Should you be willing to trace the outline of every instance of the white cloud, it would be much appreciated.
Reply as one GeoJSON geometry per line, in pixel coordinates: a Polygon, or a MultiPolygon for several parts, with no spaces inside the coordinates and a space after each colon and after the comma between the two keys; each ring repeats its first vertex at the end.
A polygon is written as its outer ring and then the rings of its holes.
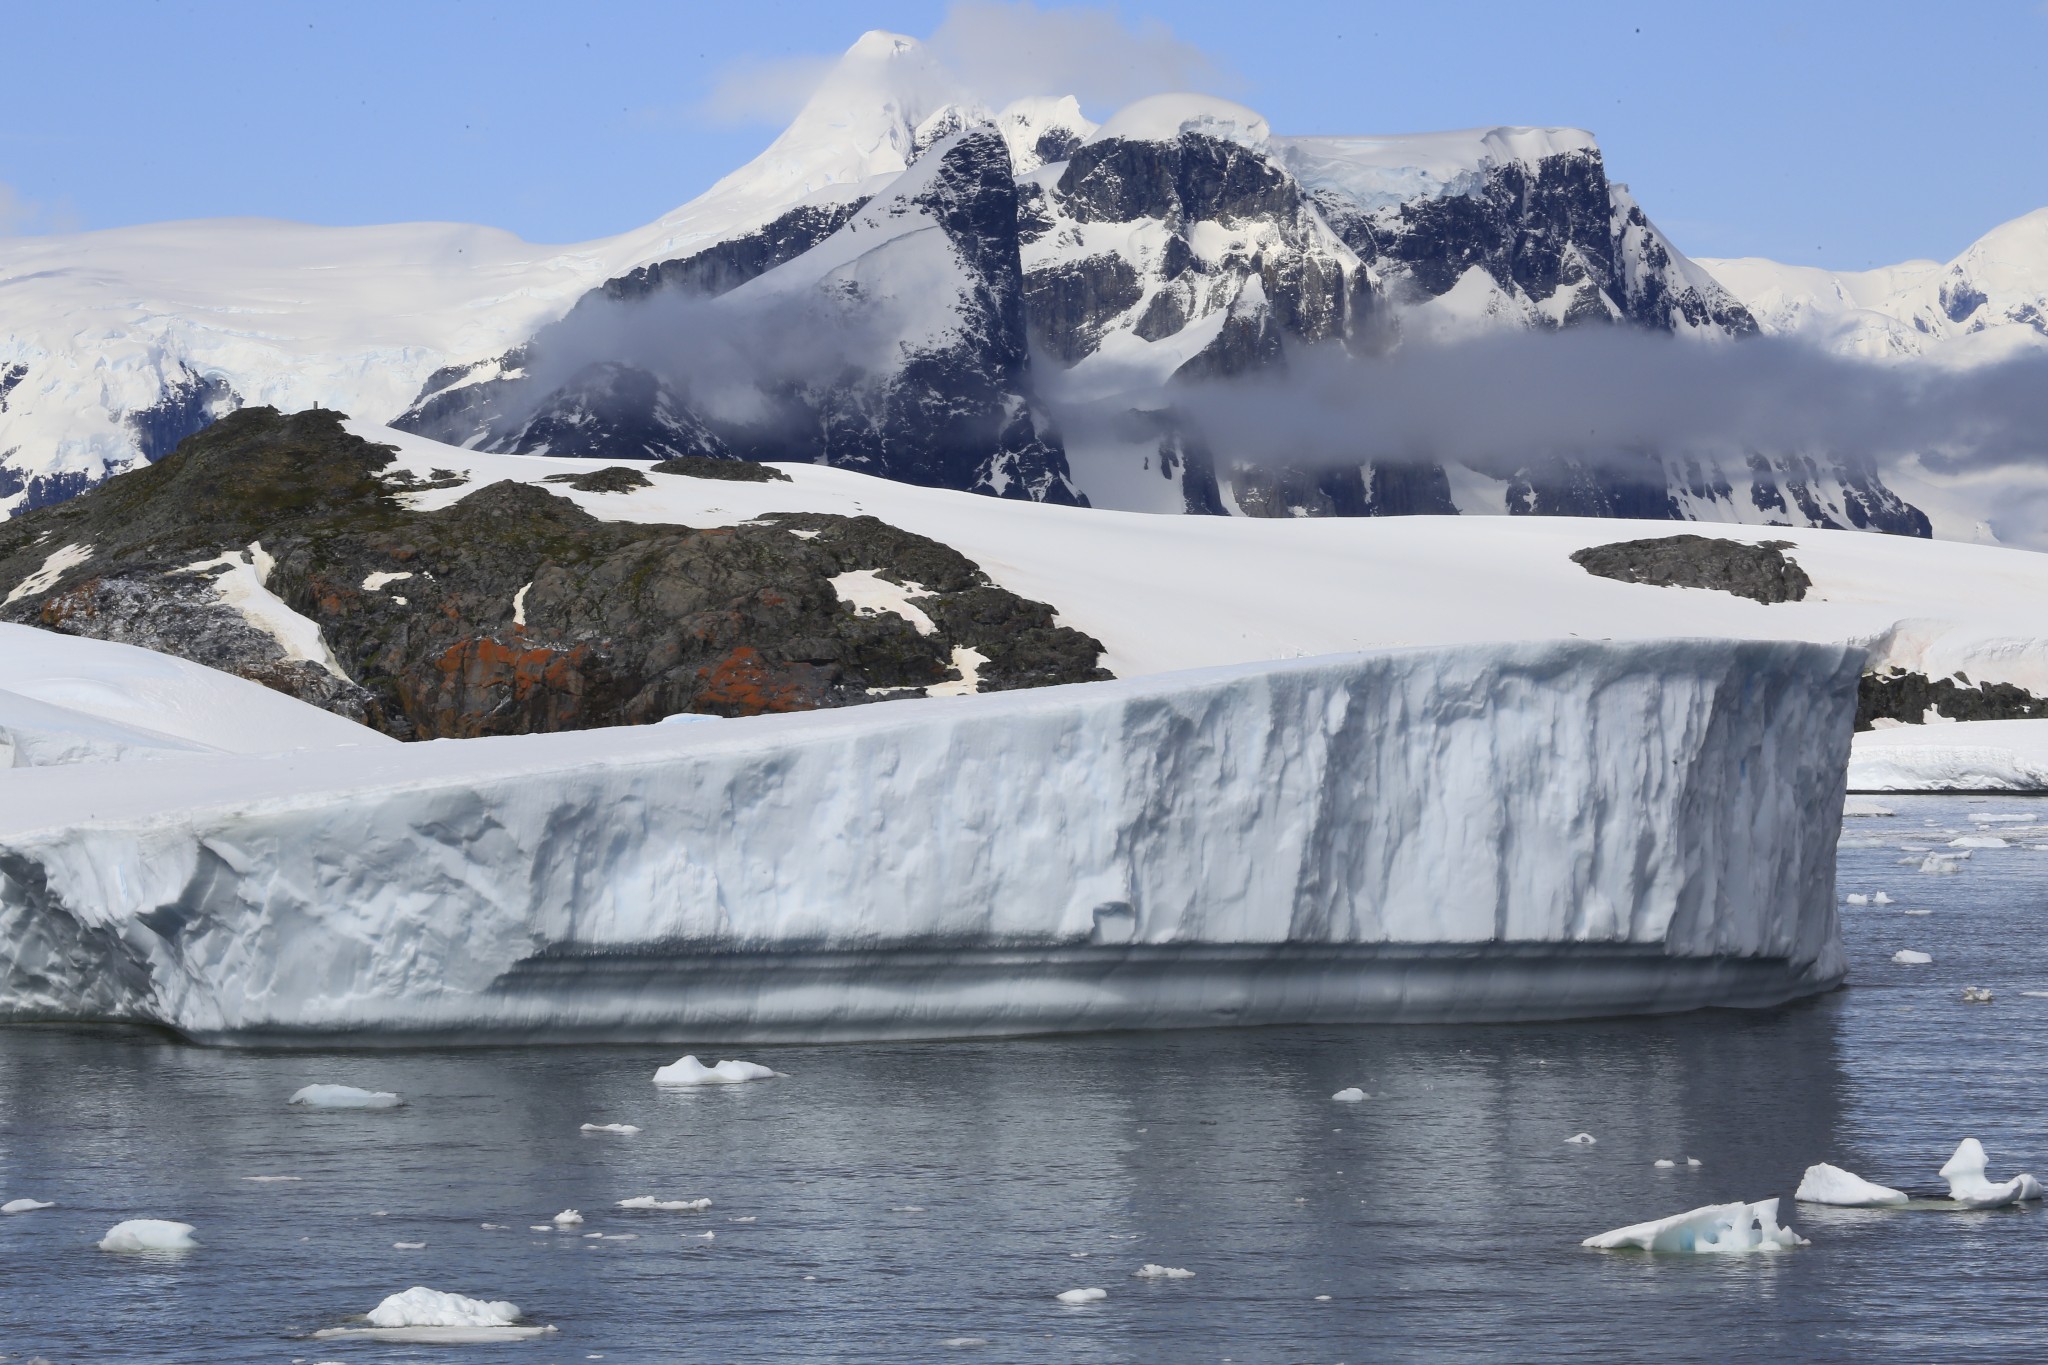
{"type": "Polygon", "coordinates": [[[49,205],[23,197],[13,186],[0,181],[0,236],[71,232],[79,229],[78,216],[67,199],[49,205]]]}
{"type": "MultiPolygon", "coordinates": [[[[1029,0],[956,0],[935,32],[925,41],[928,53],[954,85],[995,108],[1023,95],[1072,95],[1098,117],[1142,96],[1169,91],[1222,92],[1242,84],[1209,55],[1176,37],[1164,23],[1148,19],[1131,26],[1107,9],[1092,7],[1040,8],[1029,0]]],[[[726,67],[698,112],[715,122],[780,124],[792,117],[835,65],[837,54],[773,59],[746,59],[726,67]]]]}
{"type": "Polygon", "coordinates": [[[1128,27],[1109,9],[1076,7],[1041,9],[1027,0],[1001,4],[993,0],[958,0],[929,41],[934,56],[986,102],[998,106],[1023,95],[1075,95],[1092,113],[1103,114],[1143,96],[1169,91],[1219,91],[1239,84],[1213,58],[1175,36],[1165,24],[1153,18],[1128,27]]]}

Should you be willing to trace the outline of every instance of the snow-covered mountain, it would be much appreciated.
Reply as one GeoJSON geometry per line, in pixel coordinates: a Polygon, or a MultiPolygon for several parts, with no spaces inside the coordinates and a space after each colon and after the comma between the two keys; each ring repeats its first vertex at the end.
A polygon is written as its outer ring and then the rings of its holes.
{"type": "Polygon", "coordinates": [[[1980,363],[2030,349],[2048,349],[2048,207],[1997,226],[1947,263],[1922,259],[1855,273],[1789,265],[1760,258],[1706,259],[1699,262],[1746,304],[1766,332],[1812,337],[1841,352],[1873,358],[1930,356],[1952,364],[1980,363]]]}
{"type": "Polygon", "coordinates": [[[994,111],[976,102],[912,39],[871,32],[852,47],[786,131],[757,158],[654,225],[597,242],[547,249],[484,229],[437,225],[326,229],[262,222],[188,223],[0,243],[0,509],[43,506],[146,459],[239,404],[331,407],[459,444],[496,451],[640,458],[701,454],[820,461],[921,484],[1134,510],[1284,515],[1528,511],[1859,527],[1927,534],[1927,520],[1852,453],[1635,451],[1626,475],[1587,452],[1549,451],[1509,460],[1304,461],[1276,446],[1211,441],[1176,405],[1191,384],[1271,372],[1325,350],[1368,359],[1394,347],[1493,333],[1614,324],[1720,343],[1756,331],[1752,312],[1658,232],[1582,131],[1504,128],[1392,138],[1275,136],[1256,112],[1212,97],[1153,96],[1094,125],[1071,98],[1034,97],[994,111]]]}

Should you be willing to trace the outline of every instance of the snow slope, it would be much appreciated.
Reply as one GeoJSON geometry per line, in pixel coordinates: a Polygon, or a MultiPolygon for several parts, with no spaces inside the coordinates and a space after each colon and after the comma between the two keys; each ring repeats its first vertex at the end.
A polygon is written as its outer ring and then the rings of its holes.
{"type": "Polygon", "coordinates": [[[1893,791],[2048,791],[2048,720],[2022,719],[1941,723],[1874,730],[1856,734],[1848,774],[1849,790],[1860,792],[1893,791]]]}
{"type": "Polygon", "coordinates": [[[1292,1020],[1529,1018],[1773,1002],[1833,985],[1844,970],[1834,911],[1833,858],[1860,653],[1843,647],[1665,640],[1475,645],[1280,662],[1124,681],[722,722],[255,757],[205,756],[128,765],[116,785],[92,765],[21,770],[0,783],[0,1007],[8,1016],[154,1020],[203,1040],[593,1037],[723,1040],[927,1036],[1292,1020]]]}
{"type": "Polygon", "coordinates": [[[155,651],[0,623],[0,751],[10,750],[15,766],[192,751],[251,754],[352,745],[383,748],[397,743],[380,733],[241,678],[155,651]]]}
{"type": "MultiPolygon", "coordinates": [[[[1154,515],[1034,505],[903,485],[839,469],[785,464],[791,482],[749,483],[655,476],[655,486],[628,494],[584,494],[546,485],[599,518],[719,526],[782,510],[870,515],[958,548],[1008,590],[1057,607],[1060,622],[1091,634],[1106,645],[1105,666],[1120,676],[1391,646],[1570,637],[1640,639],[1685,635],[1850,642],[1872,651],[1873,666],[1896,666],[1938,677],[1964,670],[1972,681],[2008,682],[2048,696],[2048,639],[2038,606],[2048,599],[2048,555],[1988,546],[1814,530],[1600,519],[1413,517],[1274,520],[1154,515]],[[1814,581],[1806,601],[1766,605],[1714,591],[1627,584],[1591,576],[1568,558],[1581,547],[1675,533],[1782,540],[1814,581]]],[[[423,476],[434,467],[456,469],[474,482],[415,496],[420,506],[444,505],[488,482],[604,468],[602,461],[546,460],[464,451],[356,421],[349,429],[398,448],[400,465],[423,476]]]]}

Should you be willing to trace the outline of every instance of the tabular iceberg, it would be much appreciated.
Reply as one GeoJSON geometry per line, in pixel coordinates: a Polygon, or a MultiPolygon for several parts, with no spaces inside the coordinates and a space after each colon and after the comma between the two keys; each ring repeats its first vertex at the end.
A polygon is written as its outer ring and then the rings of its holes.
{"type": "Polygon", "coordinates": [[[720,1042],[1001,1034],[1079,1028],[1402,1019],[1518,1019],[1774,1003],[1835,985],[1846,971],[1835,913],[1834,862],[1860,650],[1781,641],[1572,641],[1399,650],[732,722],[257,756],[160,757],[150,763],[17,769],[0,786],[0,1016],[151,1020],[206,1042],[607,1038],[720,1042]]]}

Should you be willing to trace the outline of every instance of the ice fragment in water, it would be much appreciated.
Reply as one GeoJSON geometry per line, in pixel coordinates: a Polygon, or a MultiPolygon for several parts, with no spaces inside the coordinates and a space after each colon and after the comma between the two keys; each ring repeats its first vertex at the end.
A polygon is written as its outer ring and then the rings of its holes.
{"type": "Polygon", "coordinates": [[[1072,1289],[1058,1293],[1055,1297],[1058,1301],[1069,1304],[1083,1304],[1105,1300],[1108,1296],[1106,1290],[1098,1287],[1072,1289]]]}
{"type": "Polygon", "coordinates": [[[1589,1133],[1581,1132],[1565,1140],[1567,1144],[1578,1145],[1594,1145],[1598,1141],[1589,1133]]]}
{"type": "Polygon", "coordinates": [[[658,1069],[654,1077],[655,1083],[661,1085],[688,1085],[732,1083],[772,1078],[780,1074],[767,1067],[746,1061],[722,1060],[712,1067],[704,1067],[694,1055],[686,1055],[675,1063],[658,1069]]]}
{"type": "Polygon", "coordinates": [[[1993,1183],[1986,1178],[1987,1154],[1978,1139],[1968,1138],[1961,1142],[1953,1155],[1937,1174],[1949,1184],[1951,1198],[1968,1208],[1993,1208],[2042,1198],[2043,1186],[2033,1175],[2023,1173],[2003,1182],[1993,1183]]]}
{"type": "Polygon", "coordinates": [[[1865,797],[1850,796],[1845,800],[1843,811],[1844,817],[1889,817],[1895,815],[1895,811],[1865,797]]]}
{"type": "Polygon", "coordinates": [[[399,1096],[391,1092],[373,1092],[350,1086],[323,1084],[313,1084],[302,1088],[291,1096],[287,1103],[322,1108],[361,1109],[380,1109],[398,1107],[401,1103],[399,1096]]]}
{"type": "Polygon", "coordinates": [[[1991,1003],[1994,999],[1994,994],[1990,989],[1966,985],[1962,990],[1962,1000],[1967,1003],[1991,1003]]]}
{"type": "Polygon", "coordinates": [[[517,1305],[506,1301],[484,1301],[415,1285],[408,1290],[388,1296],[369,1312],[367,1319],[374,1328],[432,1327],[449,1328],[512,1326],[523,1316],[517,1305]]]}
{"type": "Polygon", "coordinates": [[[1861,894],[1848,894],[1845,899],[1847,904],[1855,906],[1863,906],[1870,903],[1868,896],[1861,894]]]}
{"type": "Polygon", "coordinates": [[[1871,903],[1878,905],[1888,905],[1894,903],[1893,899],[1885,892],[1879,891],[1872,896],[1871,903]]]}
{"type": "Polygon", "coordinates": [[[100,1250],[115,1252],[172,1251],[193,1249],[199,1245],[193,1238],[194,1227],[187,1223],[152,1219],[122,1221],[110,1229],[98,1244],[100,1250]]]}
{"type": "Polygon", "coordinates": [[[954,1337],[940,1340],[937,1344],[942,1347],[951,1348],[967,1348],[985,1346],[990,1344],[988,1339],[976,1337],[954,1337]]]}
{"type": "Polygon", "coordinates": [[[683,1200],[664,1200],[651,1196],[639,1196],[617,1201],[617,1208],[669,1211],[700,1211],[712,1207],[712,1200],[707,1197],[683,1200]]]}
{"type": "Polygon", "coordinates": [[[1658,1159],[1653,1162],[1653,1166],[1657,1168],[1675,1168],[1676,1162],[1671,1159],[1658,1159]]]}
{"type": "Polygon", "coordinates": [[[1190,1270],[1151,1263],[1147,1263],[1134,1272],[1134,1277],[1144,1279],[1161,1279],[1176,1280],[1193,1278],[1195,1273],[1190,1270]]]}
{"type": "Polygon", "coordinates": [[[1699,1167],[1703,1164],[1701,1160],[1695,1157],[1686,1157],[1686,1163],[1688,1167],[1699,1167]]]}
{"type": "Polygon", "coordinates": [[[1951,874],[1961,871],[1962,861],[1971,855],[1967,852],[1960,853],[1929,853],[1922,859],[1919,869],[1922,873],[1939,874],[1951,874]]]}
{"type": "Polygon", "coordinates": [[[642,1130],[637,1126],[628,1124],[599,1124],[583,1123],[580,1131],[626,1135],[637,1134],[642,1130]]]}
{"type": "Polygon", "coordinates": [[[1582,1246],[1600,1249],[1634,1248],[1661,1253],[1696,1254],[1727,1254],[1776,1251],[1809,1244],[1790,1229],[1777,1224],[1778,1199],[1773,1198],[1751,1203],[1735,1203],[1707,1206],[1665,1218],[1618,1229],[1584,1239],[1582,1246]]]}
{"type": "Polygon", "coordinates": [[[1360,1102],[1367,1098],[1366,1092],[1356,1087],[1349,1087],[1334,1093],[1331,1098],[1334,1102],[1353,1103],[1360,1102]]]}
{"type": "Polygon", "coordinates": [[[1795,1194],[1795,1199],[1801,1202],[1847,1207],[1878,1207],[1905,1204],[1909,1197],[1901,1191],[1870,1182],[1842,1168],[1821,1162],[1807,1168],[1795,1194]]]}
{"type": "Polygon", "coordinates": [[[1894,953],[1891,959],[1893,963],[1900,965],[1928,965],[1932,963],[1932,959],[1930,955],[1924,952],[1908,949],[1901,949],[1894,953]]]}
{"type": "Polygon", "coordinates": [[[54,1203],[50,1201],[40,1201],[30,1198],[18,1198],[0,1205],[0,1214],[18,1214],[53,1207],[54,1203]]]}
{"type": "Polygon", "coordinates": [[[579,1211],[572,1208],[563,1210],[554,1216],[553,1222],[560,1225],[567,1226],[580,1225],[584,1220],[579,1211]]]}
{"type": "Polygon", "coordinates": [[[393,1249],[410,1250],[423,1249],[428,1245],[424,1242],[393,1242],[393,1249]]]}
{"type": "Polygon", "coordinates": [[[1950,841],[1949,846],[1953,848],[1970,849],[2002,849],[2010,846],[2006,840],[2000,837],[1989,835],[1973,835],[1956,838],[1950,841]]]}

